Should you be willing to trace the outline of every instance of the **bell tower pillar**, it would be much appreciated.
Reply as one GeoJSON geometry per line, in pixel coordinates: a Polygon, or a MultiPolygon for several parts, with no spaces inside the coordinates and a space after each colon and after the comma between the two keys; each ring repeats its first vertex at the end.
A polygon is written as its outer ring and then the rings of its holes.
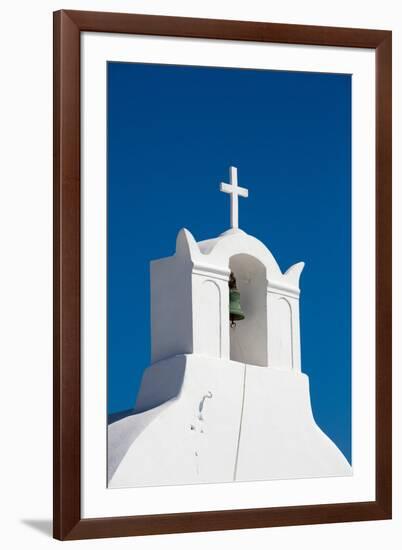
{"type": "Polygon", "coordinates": [[[230,359],[229,314],[229,283],[230,269],[199,263],[193,265],[192,274],[192,299],[193,309],[192,313],[193,335],[193,353],[221,359],[230,359]]]}

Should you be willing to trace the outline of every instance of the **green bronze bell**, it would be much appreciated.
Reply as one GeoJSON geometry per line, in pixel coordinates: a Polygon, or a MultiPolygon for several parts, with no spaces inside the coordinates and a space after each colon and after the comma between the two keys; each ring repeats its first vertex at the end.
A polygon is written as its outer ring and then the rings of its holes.
{"type": "Polygon", "coordinates": [[[245,316],[241,308],[240,301],[240,293],[236,285],[236,280],[232,272],[229,279],[229,314],[231,325],[232,327],[236,326],[236,321],[243,320],[245,316]]]}

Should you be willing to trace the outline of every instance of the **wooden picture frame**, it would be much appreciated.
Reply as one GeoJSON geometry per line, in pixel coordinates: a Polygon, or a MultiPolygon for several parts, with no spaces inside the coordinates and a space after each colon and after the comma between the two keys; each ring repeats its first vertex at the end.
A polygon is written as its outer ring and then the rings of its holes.
{"type": "Polygon", "coordinates": [[[390,31],[323,27],[221,20],[62,10],[54,13],[54,537],[61,540],[251,528],[386,519],[391,518],[392,500],[391,398],[391,68],[392,35],[390,31]],[[116,33],[309,45],[318,45],[374,49],[376,62],[376,356],[376,501],[283,507],[83,519],[81,515],[81,451],[80,364],[81,347],[80,334],[81,303],[80,298],[80,109],[80,36],[81,32],[116,33]]]}

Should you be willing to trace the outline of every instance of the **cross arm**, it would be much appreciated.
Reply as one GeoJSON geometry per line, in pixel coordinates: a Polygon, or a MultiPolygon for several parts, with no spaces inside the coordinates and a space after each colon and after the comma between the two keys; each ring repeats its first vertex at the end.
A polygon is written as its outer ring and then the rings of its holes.
{"type": "MultiPolygon", "coordinates": [[[[232,192],[233,194],[233,186],[234,185],[221,182],[220,185],[220,191],[231,194],[232,192]]],[[[248,197],[248,189],[237,186],[235,188],[235,193],[243,197],[248,197]]]]}

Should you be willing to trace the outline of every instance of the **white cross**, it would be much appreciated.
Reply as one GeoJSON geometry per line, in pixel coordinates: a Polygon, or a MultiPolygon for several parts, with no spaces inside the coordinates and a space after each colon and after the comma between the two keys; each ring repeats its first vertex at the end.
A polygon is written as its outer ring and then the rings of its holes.
{"type": "Polygon", "coordinates": [[[220,185],[220,191],[231,194],[231,227],[235,229],[239,227],[238,196],[248,198],[248,189],[244,188],[238,186],[237,172],[237,168],[232,166],[229,168],[230,174],[230,184],[224,183],[222,182],[220,185]]]}

